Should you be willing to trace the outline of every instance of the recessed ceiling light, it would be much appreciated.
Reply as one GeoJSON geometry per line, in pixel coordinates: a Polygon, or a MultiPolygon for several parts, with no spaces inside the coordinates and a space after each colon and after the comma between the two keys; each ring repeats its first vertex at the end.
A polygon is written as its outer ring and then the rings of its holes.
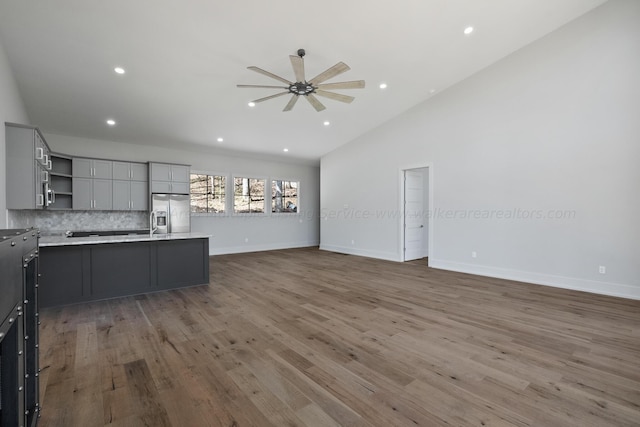
{"type": "Polygon", "coordinates": [[[284,152],[288,152],[290,150],[288,148],[284,148],[283,150],[284,152]]]}
{"type": "Polygon", "coordinates": [[[471,34],[474,30],[474,28],[470,26],[469,26],[464,29],[464,34],[467,35],[471,34]]]}
{"type": "Polygon", "coordinates": [[[385,83],[380,83],[379,88],[381,89],[385,89],[387,88],[387,84],[385,83]]]}
{"type": "Polygon", "coordinates": [[[330,122],[328,121],[324,121],[323,124],[325,126],[329,126],[330,124],[330,122]]]}
{"type": "Polygon", "coordinates": [[[225,140],[221,137],[218,137],[217,140],[217,142],[222,142],[225,140]]]}
{"type": "Polygon", "coordinates": [[[256,103],[255,105],[255,102],[249,102],[248,105],[250,107],[255,107],[256,103]]]}
{"type": "Polygon", "coordinates": [[[106,123],[110,126],[115,126],[116,123],[115,120],[111,119],[107,119],[109,120],[106,120],[106,123]]]}
{"type": "Polygon", "coordinates": [[[117,74],[125,74],[125,72],[124,68],[120,67],[115,67],[114,70],[117,74]]]}

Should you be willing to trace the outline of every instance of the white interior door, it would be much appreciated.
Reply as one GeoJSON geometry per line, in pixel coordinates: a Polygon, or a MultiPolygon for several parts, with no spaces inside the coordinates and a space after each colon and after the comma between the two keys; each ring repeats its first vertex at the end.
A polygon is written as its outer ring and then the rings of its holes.
{"type": "Polygon", "coordinates": [[[424,180],[422,171],[416,171],[406,170],[404,173],[404,260],[408,261],[423,258],[424,254],[424,229],[426,219],[424,209],[424,180]]]}

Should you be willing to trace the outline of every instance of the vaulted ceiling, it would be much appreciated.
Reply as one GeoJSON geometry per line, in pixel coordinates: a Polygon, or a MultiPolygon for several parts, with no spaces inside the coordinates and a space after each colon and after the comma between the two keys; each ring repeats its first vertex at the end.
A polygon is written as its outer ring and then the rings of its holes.
{"type": "Polygon", "coordinates": [[[305,0],[240,0],[232,1],[180,0],[93,1],[81,0],[29,1],[0,0],[0,42],[4,47],[32,123],[51,133],[142,144],[169,146],[203,145],[222,149],[313,160],[429,98],[606,1],[603,0],[366,0],[310,2],[305,0]],[[280,92],[272,89],[240,89],[237,84],[279,85],[277,81],[247,69],[253,65],[295,81],[289,57],[300,48],[306,49],[305,64],[308,79],[342,60],[352,69],[326,83],[365,79],[367,88],[335,91],[356,97],[350,105],[319,97],[327,109],[319,113],[301,99],[292,111],[282,112],[290,96],[280,97],[249,107],[248,101],[280,92]],[[125,74],[114,73],[116,65],[125,68],[125,74]],[[463,30],[471,25],[475,30],[466,36],[463,30]],[[115,126],[106,125],[107,118],[117,121],[115,126]]]}

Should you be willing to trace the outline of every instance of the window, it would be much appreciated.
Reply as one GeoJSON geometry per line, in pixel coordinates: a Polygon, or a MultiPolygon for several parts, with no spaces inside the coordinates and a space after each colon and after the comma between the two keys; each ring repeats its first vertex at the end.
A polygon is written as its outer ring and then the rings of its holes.
{"type": "Polygon", "coordinates": [[[298,193],[299,183],[295,181],[275,180],[272,183],[272,212],[298,213],[298,193]]]}
{"type": "Polygon", "coordinates": [[[265,213],[265,180],[263,179],[236,177],[234,180],[234,213],[265,213]]]}
{"type": "Polygon", "coordinates": [[[190,174],[191,213],[225,213],[225,207],[226,177],[218,175],[196,174],[190,174]]]}

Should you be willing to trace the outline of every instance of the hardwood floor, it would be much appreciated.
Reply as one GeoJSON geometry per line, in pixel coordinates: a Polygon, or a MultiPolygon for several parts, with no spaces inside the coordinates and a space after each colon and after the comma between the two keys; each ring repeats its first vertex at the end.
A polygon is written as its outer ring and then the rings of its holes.
{"type": "Polygon", "coordinates": [[[40,426],[428,426],[640,426],[640,302],[431,269],[422,261],[395,263],[325,252],[311,248],[211,257],[211,285],[45,310],[41,311],[41,400],[43,408],[40,426]]]}

